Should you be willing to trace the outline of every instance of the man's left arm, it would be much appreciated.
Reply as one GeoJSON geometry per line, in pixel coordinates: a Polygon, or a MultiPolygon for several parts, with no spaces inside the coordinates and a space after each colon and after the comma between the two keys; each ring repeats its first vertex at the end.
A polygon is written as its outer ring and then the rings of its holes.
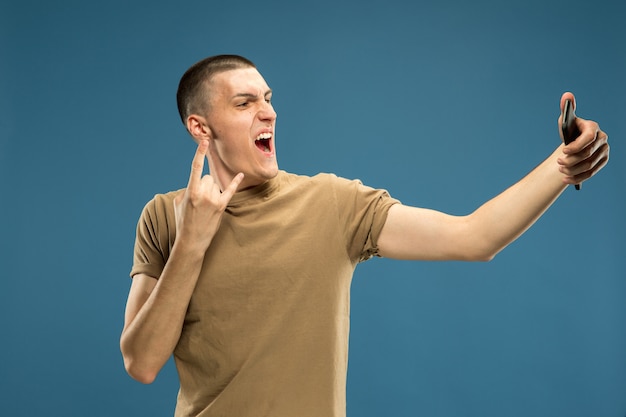
{"type": "MultiPolygon", "coordinates": [[[[576,123],[581,135],[568,145],[561,145],[547,159],[521,180],[467,216],[453,216],[437,211],[396,204],[389,209],[387,219],[378,239],[379,254],[384,257],[399,259],[484,261],[492,259],[497,253],[518,237],[540,217],[569,184],[580,184],[590,178],[607,164],[609,156],[608,136],[601,130],[596,122],[577,118],[576,123]]],[[[561,100],[561,110],[566,99],[574,100],[572,93],[565,93],[561,100]]],[[[561,117],[557,123],[561,127],[561,117]]]]}

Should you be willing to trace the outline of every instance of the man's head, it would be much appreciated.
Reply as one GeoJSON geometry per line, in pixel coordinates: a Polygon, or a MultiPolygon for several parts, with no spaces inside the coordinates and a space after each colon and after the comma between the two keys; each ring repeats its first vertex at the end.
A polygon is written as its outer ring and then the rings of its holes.
{"type": "Polygon", "coordinates": [[[255,64],[246,58],[236,55],[218,55],[203,59],[190,67],[181,78],[178,88],[177,95],[177,102],[179,114],[184,125],[187,125],[187,118],[192,114],[206,114],[211,95],[209,89],[210,82],[215,75],[222,72],[236,69],[247,68],[256,68],[255,64]]]}
{"type": "Polygon", "coordinates": [[[212,176],[216,178],[223,190],[240,171],[244,173],[245,177],[239,188],[241,189],[260,184],[276,176],[278,169],[276,159],[274,138],[276,115],[271,103],[272,91],[252,62],[242,57],[230,55],[223,55],[205,59],[193,65],[183,76],[180,82],[177,97],[181,119],[196,142],[205,140],[209,142],[207,157],[212,176]]]}

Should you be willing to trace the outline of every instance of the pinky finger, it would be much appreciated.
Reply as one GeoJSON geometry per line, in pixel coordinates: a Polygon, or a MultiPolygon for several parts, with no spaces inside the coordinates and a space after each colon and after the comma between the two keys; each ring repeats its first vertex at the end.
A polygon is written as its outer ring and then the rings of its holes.
{"type": "Polygon", "coordinates": [[[229,185],[222,193],[221,198],[227,203],[229,202],[237,190],[237,189],[243,180],[244,176],[244,174],[242,173],[238,173],[233,179],[229,185]]]}
{"type": "Polygon", "coordinates": [[[568,183],[575,184],[579,184],[595,175],[599,171],[608,163],[609,157],[609,147],[608,143],[604,143],[594,154],[594,155],[579,165],[584,165],[584,166],[580,173],[569,177],[567,177],[568,183]]]}

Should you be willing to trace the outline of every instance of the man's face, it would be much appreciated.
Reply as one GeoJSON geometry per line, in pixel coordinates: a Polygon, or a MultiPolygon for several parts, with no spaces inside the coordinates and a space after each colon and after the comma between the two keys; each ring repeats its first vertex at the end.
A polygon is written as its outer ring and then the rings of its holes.
{"type": "Polygon", "coordinates": [[[210,133],[209,157],[211,174],[217,177],[222,187],[226,187],[237,173],[243,172],[245,177],[238,189],[243,189],[260,184],[276,176],[278,171],[274,141],[276,114],[271,103],[271,90],[259,72],[254,67],[227,71],[215,75],[209,85],[211,101],[206,120],[210,133]]]}

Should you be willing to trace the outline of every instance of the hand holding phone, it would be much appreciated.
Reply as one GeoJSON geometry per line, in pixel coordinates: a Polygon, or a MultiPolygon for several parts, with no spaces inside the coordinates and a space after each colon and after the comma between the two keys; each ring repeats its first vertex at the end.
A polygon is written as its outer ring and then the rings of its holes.
{"type": "MultiPolygon", "coordinates": [[[[562,121],[561,126],[564,142],[566,145],[574,141],[580,134],[575,122],[576,117],[574,111],[574,106],[572,102],[568,98],[565,103],[562,115],[562,121]]],[[[576,184],[575,187],[576,190],[580,190],[580,184],[576,184]]]]}

